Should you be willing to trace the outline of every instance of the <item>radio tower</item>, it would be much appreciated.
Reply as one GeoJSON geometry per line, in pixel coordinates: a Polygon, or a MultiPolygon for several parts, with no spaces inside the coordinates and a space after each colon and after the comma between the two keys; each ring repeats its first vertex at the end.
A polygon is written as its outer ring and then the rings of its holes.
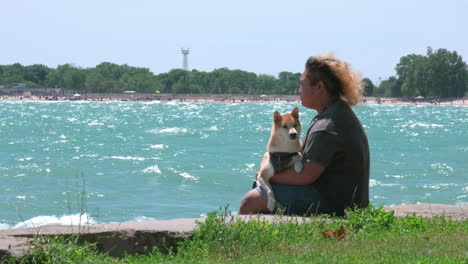
{"type": "Polygon", "coordinates": [[[183,55],[183,69],[186,71],[188,71],[188,59],[189,49],[186,49],[182,48],[181,51],[183,55]]]}
{"type": "Polygon", "coordinates": [[[182,48],[181,51],[183,55],[183,68],[185,72],[184,81],[185,87],[185,91],[186,93],[189,89],[188,78],[188,57],[189,51],[188,47],[187,49],[182,48]]]}

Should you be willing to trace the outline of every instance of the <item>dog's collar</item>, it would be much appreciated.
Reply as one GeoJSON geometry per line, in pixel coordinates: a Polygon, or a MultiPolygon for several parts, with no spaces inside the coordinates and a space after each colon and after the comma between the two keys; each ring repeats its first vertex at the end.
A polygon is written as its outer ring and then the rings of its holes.
{"type": "Polygon", "coordinates": [[[268,153],[272,156],[275,156],[279,158],[285,158],[297,155],[299,153],[297,152],[291,152],[293,153],[287,152],[270,152],[268,153]]]}

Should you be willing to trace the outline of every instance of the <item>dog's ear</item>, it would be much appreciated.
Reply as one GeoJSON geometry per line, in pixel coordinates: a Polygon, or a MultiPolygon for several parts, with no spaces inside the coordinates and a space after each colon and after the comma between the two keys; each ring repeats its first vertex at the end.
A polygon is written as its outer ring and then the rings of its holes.
{"type": "Polygon", "coordinates": [[[292,115],[294,119],[299,119],[299,112],[298,107],[295,107],[291,113],[291,115],[292,115]]]}
{"type": "Polygon", "coordinates": [[[281,122],[282,118],[279,112],[277,111],[275,111],[274,114],[274,121],[275,123],[280,122],[281,122]]]}

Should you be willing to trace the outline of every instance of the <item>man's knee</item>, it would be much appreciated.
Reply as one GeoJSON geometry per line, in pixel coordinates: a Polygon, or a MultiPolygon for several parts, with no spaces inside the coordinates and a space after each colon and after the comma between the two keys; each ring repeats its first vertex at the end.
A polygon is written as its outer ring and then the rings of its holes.
{"type": "Polygon", "coordinates": [[[249,214],[264,213],[268,212],[267,207],[267,202],[256,189],[252,189],[245,195],[241,203],[239,214],[249,214]]]}

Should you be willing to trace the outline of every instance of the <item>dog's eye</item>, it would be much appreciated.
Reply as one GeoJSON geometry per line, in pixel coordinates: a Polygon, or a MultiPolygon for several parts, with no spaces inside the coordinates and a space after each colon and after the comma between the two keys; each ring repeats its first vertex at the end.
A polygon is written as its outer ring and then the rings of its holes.
{"type": "Polygon", "coordinates": [[[294,124],[295,129],[297,126],[297,124],[294,124]]]}
{"type": "Polygon", "coordinates": [[[287,128],[287,125],[284,125],[283,128],[287,128]]]}

